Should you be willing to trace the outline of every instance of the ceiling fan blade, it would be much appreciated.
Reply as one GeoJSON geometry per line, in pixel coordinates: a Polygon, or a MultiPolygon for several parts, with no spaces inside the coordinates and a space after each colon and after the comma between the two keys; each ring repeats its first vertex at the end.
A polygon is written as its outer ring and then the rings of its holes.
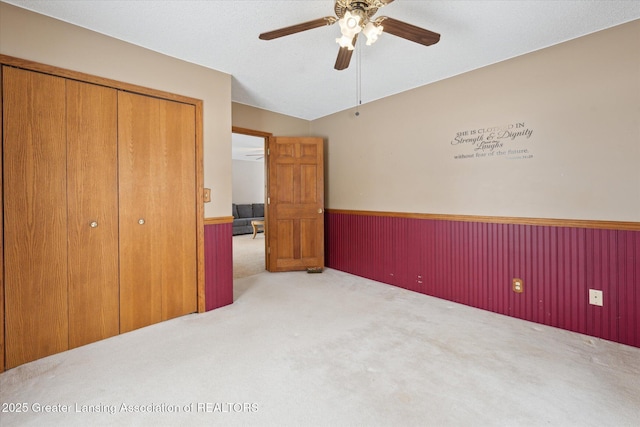
{"type": "MultiPolygon", "coordinates": [[[[353,54],[353,50],[350,50],[346,47],[340,47],[340,49],[336,61],[334,68],[337,70],[343,70],[348,68],[352,54],[353,54]]],[[[358,35],[357,33],[352,40],[352,46],[356,46],[358,35]]]]}
{"type": "Polygon", "coordinates": [[[337,22],[337,18],[330,16],[325,17],[314,20],[302,23],[271,31],[263,33],[259,35],[259,39],[266,40],[270,40],[281,37],[316,28],[331,25],[337,22]]]}
{"type": "Polygon", "coordinates": [[[343,70],[348,68],[353,51],[345,47],[340,47],[339,51],[334,68],[337,70],[343,70]]]}
{"type": "Polygon", "coordinates": [[[426,46],[436,44],[440,39],[440,34],[428,30],[388,17],[381,17],[376,20],[376,22],[383,26],[383,32],[391,34],[426,46]]]}

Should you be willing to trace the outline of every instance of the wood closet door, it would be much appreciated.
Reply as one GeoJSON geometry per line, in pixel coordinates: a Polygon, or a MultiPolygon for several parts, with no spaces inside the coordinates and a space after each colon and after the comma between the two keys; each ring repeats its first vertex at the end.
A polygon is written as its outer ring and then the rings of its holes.
{"type": "Polygon", "coordinates": [[[72,348],[119,334],[118,215],[117,160],[117,90],[106,87],[69,80],[67,84],[67,103],[68,220],[69,310],[69,347],[72,348]]]}
{"type": "Polygon", "coordinates": [[[68,349],[67,236],[67,187],[65,97],[65,79],[8,67],[3,67],[3,170],[4,218],[6,367],[9,368],[68,349]]]}
{"type": "Polygon", "coordinates": [[[120,240],[120,320],[121,333],[196,311],[197,278],[196,237],[195,112],[195,106],[119,91],[118,106],[120,240]]]}

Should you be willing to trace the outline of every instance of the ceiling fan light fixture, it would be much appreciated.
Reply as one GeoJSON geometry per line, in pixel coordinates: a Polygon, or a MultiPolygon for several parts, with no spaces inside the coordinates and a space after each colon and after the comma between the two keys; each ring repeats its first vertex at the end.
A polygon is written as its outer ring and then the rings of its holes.
{"type": "Polygon", "coordinates": [[[347,11],[344,16],[338,22],[340,26],[342,35],[349,38],[352,38],[362,30],[362,28],[360,24],[362,19],[358,14],[353,14],[347,11]]]}
{"type": "Polygon", "coordinates": [[[379,37],[383,31],[383,27],[379,25],[376,25],[372,22],[368,22],[364,28],[362,32],[363,32],[367,39],[366,45],[371,45],[376,42],[379,37]]]}
{"type": "Polygon", "coordinates": [[[358,28],[359,21],[359,17],[355,16],[352,16],[345,20],[345,24],[348,29],[352,30],[356,30],[357,26],[358,28]]]}
{"type": "Polygon", "coordinates": [[[332,25],[338,21],[342,35],[335,40],[340,46],[334,67],[337,70],[345,70],[349,65],[357,40],[359,33],[363,32],[367,39],[365,44],[370,45],[376,42],[380,35],[384,32],[425,46],[429,46],[439,42],[441,34],[385,16],[374,18],[379,9],[388,5],[395,0],[334,0],[334,8],[335,16],[329,16],[297,24],[260,34],[258,39],[265,40],[270,40],[325,26],[332,25]]]}
{"type": "Polygon", "coordinates": [[[350,50],[354,50],[355,46],[353,44],[353,38],[348,37],[344,35],[343,34],[340,38],[336,38],[336,42],[343,48],[347,48],[350,50]]]}

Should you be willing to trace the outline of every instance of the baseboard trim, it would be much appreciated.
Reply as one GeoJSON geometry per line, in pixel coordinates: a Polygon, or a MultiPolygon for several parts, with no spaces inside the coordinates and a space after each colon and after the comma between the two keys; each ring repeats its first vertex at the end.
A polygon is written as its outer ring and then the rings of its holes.
{"type": "Polygon", "coordinates": [[[475,222],[543,226],[568,227],[578,228],[601,229],[640,231],[640,222],[611,221],[597,220],[560,219],[544,218],[511,217],[489,216],[462,215],[444,214],[432,214],[376,211],[349,210],[335,209],[326,209],[326,213],[338,214],[391,217],[402,218],[454,221],[463,222],[475,222]]]}

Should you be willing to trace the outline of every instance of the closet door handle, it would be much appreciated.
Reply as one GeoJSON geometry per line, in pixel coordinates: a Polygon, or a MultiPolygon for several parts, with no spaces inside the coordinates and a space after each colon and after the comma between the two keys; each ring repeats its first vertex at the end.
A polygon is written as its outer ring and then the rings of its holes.
{"type": "Polygon", "coordinates": [[[90,227],[92,228],[96,228],[98,227],[98,223],[97,221],[94,221],[90,222],[90,227]]]}
{"type": "Polygon", "coordinates": [[[145,220],[142,218],[141,217],[138,221],[138,222],[140,225],[144,225],[145,224],[145,220]]]}

